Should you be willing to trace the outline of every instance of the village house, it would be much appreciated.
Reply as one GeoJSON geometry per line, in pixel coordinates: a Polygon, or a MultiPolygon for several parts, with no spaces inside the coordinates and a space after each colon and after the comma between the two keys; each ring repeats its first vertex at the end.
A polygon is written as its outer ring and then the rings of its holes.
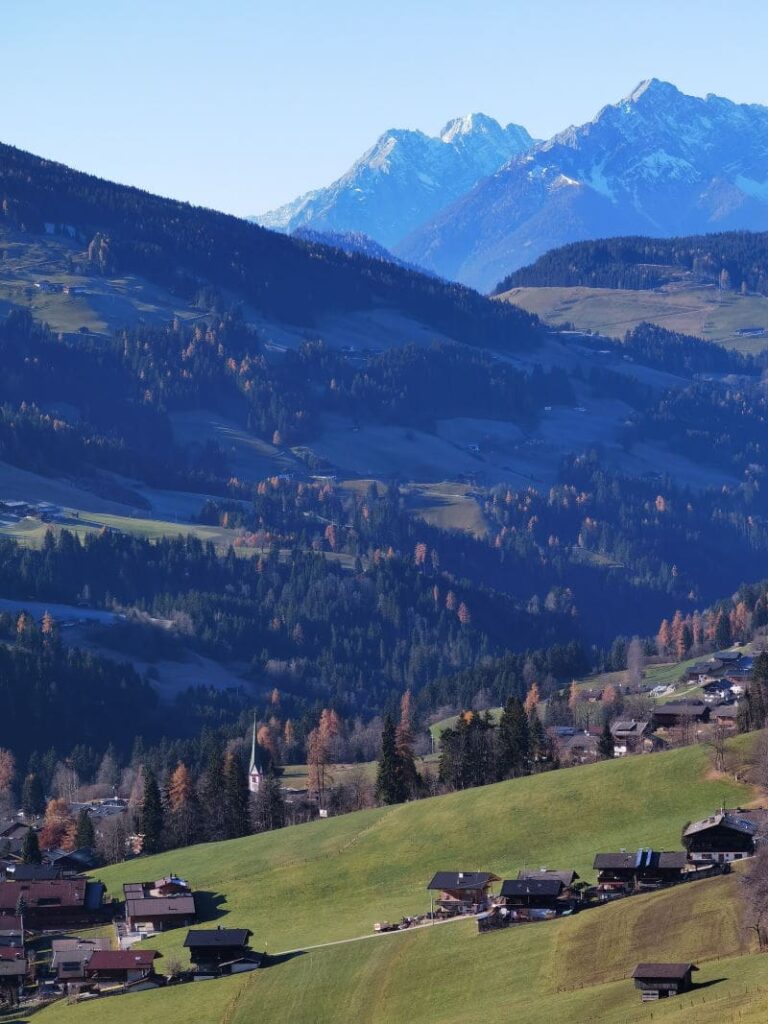
{"type": "Polygon", "coordinates": [[[0,959],[0,992],[5,993],[7,1002],[18,1002],[28,973],[28,961],[24,959],[0,959]]]}
{"type": "Polygon", "coordinates": [[[154,973],[154,961],[162,955],[157,951],[135,946],[128,950],[94,950],[84,967],[85,981],[95,984],[99,987],[112,985],[133,983],[146,978],[154,973]]]}
{"type": "Polygon", "coordinates": [[[0,916],[0,947],[5,948],[13,947],[22,949],[24,945],[23,926],[21,919],[17,917],[7,916],[0,916]]]}
{"type": "Polygon", "coordinates": [[[543,867],[536,870],[525,869],[518,872],[517,878],[520,880],[544,880],[549,879],[562,881],[563,889],[563,896],[569,898],[575,894],[574,886],[580,877],[576,871],[572,870],[557,871],[543,867]]]}
{"type": "Polygon", "coordinates": [[[633,719],[618,719],[609,726],[614,743],[614,756],[618,757],[630,754],[652,751],[654,744],[651,733],[651,721],[640,721],[633,719]]]}
{"type": "Polygon", "coordinates": [[[682,841],[691,862],[705,862],[728,863],[754,855],[758,825],[744,816],[722,810],[707,818],[687,824],[683,830],[682,841]]]}
{"type": "Polygon", "coordinates": [[[696,663],[688,668],[685,674],[685,678],[690,682],[696,682],[702,685],[709,680],[712,680],[720,675],[724,668],[724,662],[711,657],[708,661],[696,663]]]}
{"type": "Polygon", "coordinates": [[[539,879],[516,879],[503,881],[500,892],[500,903],[508,909],[518,919],[531,919],[554,916],[572,909],[572,902],[565,897],[563,882],[558,878],[543,878],[539,879]]]}
{"type": "Polygon", "coordinates": [[[250,950],[248,943],[253,933],[247,929],[227,929],[220,927],[213,929],[189,930],[183,946],[189,950],[190,959],[195,969],[196,978],[216,977],[222,975],[252,970],[260,966],[262,959],[261,955],[250,950]]]}
{"type": "Polygon", "coordinates": [[[188,926],[194,923],[196,918],[196,911],[194,895],[180,895],[178,896],[125,898],[125,918],[128,930],[132,932],[148,931],[158,932],[177,927],[188,926]]]}
{"type": "Polygon", "coordinates": [[[490,888],[493,882],[500,881],[499,877],[489,872],[437,872],[427,887],[428,891],[440,893],[437,897],[433,897],[433,902],[437,908],[436,912],[446,914],[478,913],[488,908],[490,900],[490,888]]]}
{"type": "Polygon", "coordinates": [[[739,708],[738,703],[732,703],[722,704],[713,708],[711,716],[711,721],[733,730],[737,727],[739,708]]]}
{"type": "Polygon", "coordinates": [[[99,882],[90,882],[84,879],[60,879],[49,881],[16,882],[12,881],[0,882],[0,930],[6,917],[16,917],[20,902],[24,904],[24,927],[37,930],[65,929],[96,924],[103,919],[104,885],[99,882]]]}
{"type": "Polygon", "coordinates": [[[559,759],[568,764],[581,764],[597,760],[598,756],[598,736],[588,731],[579,730],[569,726],[556,726],[549,731],[557,743],[559,759]]]}
{"type": "Polygon", "coordinates": [[[59,880],[63,875],[60,868],[39,864],[30,864],[14,863],[0,866],[0,881],[9,881],[22,882],[59,880]]]}
{"type": "Polygon", "coordinates": [[[652,728],[669,728],[687,724],[701,723],[709,721],[710,715],[710,709],[703,700],[691,699],[659,704],[653,709],[652,722],[652,728]]]}
{"type": "Polygon", "coordinates": [[[597,879],[598,896],[602,900],[623,896],[636,891],[651,890],[672,885],[683,880],[687,862],[686,851],[657,851],[642,848],[635,852],[599,853],[595,856],[593,867],[598,872],[597,879]]]}
{"type": "Polygon", "coordinates": [[[52,956],[52,968],[55,972],[57,981],[68,989],[72,987],[79,988],[85,977],[85,967],[95,951],[109,948],[109,942],[107,938],[85,940],[80,938],[67,938],[53,939],[51,944],[52,956]]]}
{"type": "Polygon", "coordinates": [[[644,963],[638,965],[633,972],[632,977],[635,983],[635,987],[641,991],[641,997],[643,1001],[657,1000],[689,991],[692,986],[691,972],[699,969],[691,963],[644,963]]]}

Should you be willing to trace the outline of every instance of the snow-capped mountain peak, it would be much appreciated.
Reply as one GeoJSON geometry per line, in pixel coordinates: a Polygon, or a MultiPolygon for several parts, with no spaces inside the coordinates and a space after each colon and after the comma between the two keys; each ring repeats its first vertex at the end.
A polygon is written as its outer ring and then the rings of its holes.
{"type": "Polygon", "coordinates": [[[340,178],[329,186],[307,194],[282,207],[254,219],[265,227],[292,232],[304,227],[323,232],[360,232],[389,248],[515,156],[529,149],[535,142],[523,127],[513,124],[504,127],[488,115],[473,113],[450,120],[436,137],[411,129],[390,129],[340,178]]]}

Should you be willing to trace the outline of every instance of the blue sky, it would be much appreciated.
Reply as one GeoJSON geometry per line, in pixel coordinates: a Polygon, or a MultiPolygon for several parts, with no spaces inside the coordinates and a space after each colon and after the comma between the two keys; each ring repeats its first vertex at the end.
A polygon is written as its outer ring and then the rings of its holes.
{"type": "Polygon", "coordinates": [[[335,178],[389,126],[412,127],[435,133],[450,117],[478,110],[525,126],[539,138],[592,117],[603,104],[619,99],[645,77],[666,78],[692,94],[715,92],[738,101],[768,103],[764,50],[768,32],[768,4],[744,0],[730,9],[719,0],[648,0],[635,4],[597,0],[565,2],[390,0],[386,3],[342,0],[182,0],[74,0],[24,0],[3,5],[0,140],[116,180],[239,214],[257,213],[335,178]]]}

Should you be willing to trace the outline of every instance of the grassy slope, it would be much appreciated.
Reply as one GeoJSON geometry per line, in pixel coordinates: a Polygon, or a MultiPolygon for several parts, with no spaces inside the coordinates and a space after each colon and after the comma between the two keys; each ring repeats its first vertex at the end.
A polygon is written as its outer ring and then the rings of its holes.
{"type": "MultiPolygon", "coordinates": [[[[708,760],[705,749],[692,748],[543,775],[392,808],[367,811],[223,844],[205,845],[103,870],[100,874],[112,893],[120,894],[122,883],[141,876],[158,877],[169,871],[180,872],[208,896],[208,908],[218,904],[227,925],[251,927],[256,947],[277,951],[370,933],[375,920],[395,919],[429,909],[425,883],[439,869],[491,870],[507,878],[525,864],[573,867],[589,879],[596,849],[652,845],[669,849],[679,848],[680,827],[690,818],[705,814],[722,801],[731,804],[748,798],[751,790],[728,781],[707,781],[703,776],[708,760]]],[[[152,940],[165,954],[179,955],[184,933],[176,931],[152,940]]]]}
{"type": "Polygon", "coordinates": [[[687,997],[653,1007],[653,1020],[698,1021],[761,1020],[760,1016],[734,1016],[746,1006],[760,1007],[764,960],[758,956],[737,956],[748,949],[737,921],[736,876],[689,884],[667,893],[649,895],[591,911],[576,918],[479,936],[471,921],[306,952],[278,963],[254,975],[74,1007],[60,1004],[42,1014],[43,1024],[69,1024],[73,1021],[119,1024],[138,1019],[164,1020],[165,1024],[185,1024],[189,1020],[242,1024],[261,1018],[275,1024],[386,1024],[402,1020],[418,1024],[470,1024],[514,1020],[522,1024],[548,1024],[552,1020],[620,1022],[648,1020],[651,1011],[642,1005],[627,976],[637,962],[658,957],[695,960],[702,966],[696,980],[705,985],[687,997]],[[734,959],[710,959],[724,955],[734,959]]]}
{"type": "Polygon", "coordinates": [[[721,343],[743,352],[760,352],[766,347],[766,338],[740,339],[733,335],[737,328],[749,325],[759,325],[768,329],[768,299],[760,296],[743,296],[733,293],[721,297],[714,288],[692,287],[682,290],[676,289],[653,291],[575,287],[523,288],[514,289],[500,297],[537,314],[553,325],[561,325],[567,322],[582,330],[594,330],[607,336],[622,339],[625,333],[643,321],[650,321],[667,328],[721,343]]]}

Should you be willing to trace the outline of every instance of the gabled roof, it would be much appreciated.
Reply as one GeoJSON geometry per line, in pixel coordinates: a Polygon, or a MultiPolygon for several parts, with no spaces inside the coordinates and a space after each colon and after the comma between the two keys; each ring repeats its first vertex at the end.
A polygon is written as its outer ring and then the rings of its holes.
{"type": "Polygon", "coordinates": [[[505,880],[502,884],[500,895],[506,897],[539,896],[550,897],[558,897],[562,892],[564,886],[560,879],[516,879],[514,880],[505,880]]]}
{"type": "Polygon", "coordinates": [[[687,855],[685,851],[654,851],[650,849],[641,849],[633,852],[622,851],[617,853],[598,853],[595,857],[593,867],[597,870],[643,870],[666,869],[682,869],[687,862],[687,855]]]}
{"type": "Polygon", "coordinates": [[[214,929],[199,929],[189,931],[183,944],[185,948],[245,946],[253,933],[247,929],[231,929],[218,928],[214,929]]]}
{"type": "Polygon", "coordinates": [[[18,882],[39,881],[50,881],[60,879],[62,875],[62,869],[57,866],[25,864],[19,864],[6,868],[5,872],[6,880],[18,882]]]}
{"type": "Polygon", "coordinates": [[[640,721],[632,719],[628,720],[618,720],[611,724],[610,729],[613,736],[641,736],[647,730],[650,725],[650,721],[640,721]]]}
{"type": "Polygon", "coordinates": [[[187,917],[196,913],[194,897],[190,895],[181,895],[168,897],[141,897],[135,898],[127,897],[126,902],[126,917],[140,917],[180,916],[187,917]]]}
{"type": "Polygon", "coordinates": [[[693,963],[643,963],[638,965],[633,972],[632,977],[637,978],[683,980],[689,971],[697,971],[698,969],[693,963]]]}
{"type": "Polygon", "coordinates": [[[488,872],[437,872],[427,886],[428,890],[472,890],[481,889],[493,882],[500,880],[498,876],[488,872]]]}
{"type": "Polygon", "coordinates": [[[518,872],[517,879],[557,879],[561,881],[564,887],[569,887],[580,877],[576,871],[572,870],[559,871],[544,868],[536,870],[522,870],[518,872]]]}
{"type": "Polygon", "coordinates": [[[149,949],[133,947],[128,950],[98,950],[93,952],[87,964],[87,971],[112,970],[151,968],[154,960],[162,956],[159,952],[149,949]]]}
{"type": "Polygon", "coordinates": [[[688,836],[700,833],[716,827],[722,827],[746,835],[754,836],[757,831],[757,824],[744,818],[739,818],[725,812],[718,812],[710,817],[690,823],[686,828],[683,835],[688,836]]]}

